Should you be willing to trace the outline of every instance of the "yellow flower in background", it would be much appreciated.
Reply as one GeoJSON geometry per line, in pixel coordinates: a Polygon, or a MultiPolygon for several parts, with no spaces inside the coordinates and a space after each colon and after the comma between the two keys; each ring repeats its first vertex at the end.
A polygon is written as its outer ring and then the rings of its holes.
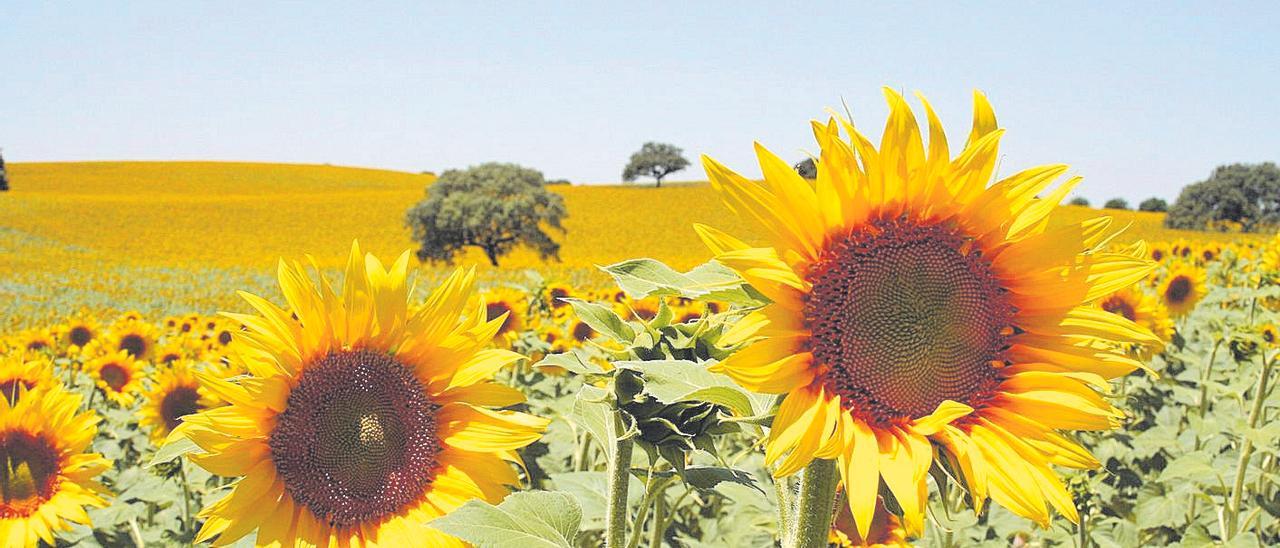
{"type": "Polygon", "coordinates": [[[25,393],[12,405],[7,398],[0,398],[0,541],[6,546],[33,546],[41,542],[53,546],[55,532],[70,530],[69,522],[90,525],[84,506],[105,507],[105,489],[93,479],[111,466],[100,454],[85,452],[96,434],[99,418],[93,411],[78,412],[81,397],[55,388],[39,388],[25,393]]]}
{"type": "Polygon", "coordinates": [[[974,123],[966,146],[953,158],[941,125],[926,102],[929,136],[927,150],[910,107],[896,92],[885,90],[892,111],[878,149],[847,121],[812,124],[821,150],[816,181],[803,179],[784,161],[757,144],[764,184],[752,182],[704,156],[703,162],[712,184],[736,213],[759,220],[771,237],[770,247],[754,247],[708,226],[695,227],[720,262],[734,269],[774,303],[745,317],[724,335],[723,344],[751,343],[714,367],[752,391],[786,395],[771,428],[765,458],[779,478],[797,472],[815,459],[836,459],[860,536],[870,530],[882,479],[902,508],[904,528],[913,536],[922,533],[928,471],[937,458],[946,459],[963,478],[979,511],[988,496],[1016,513],[1047,527],[1050,507],[1076,522],[1075,504],[1051,467],[1094,468],[1099,462],[1058,430],[1103,430],[1116,427],[1123,415],[1097,393],[1112,379],[1143,366],[1117,349],[1120,344],[1156,344],[1148,329],[1097,308],[1095,301],[1143,279],[1155,267],[1150,261],[1104,250],[1114,233],[1107,217],[1048,230],[1046,220],[1079,179],[1050,188],[1069,168],[1061,164],[1023,170],[990,185],[1002,133],[984,96],[976,94],[974,123]]]}
{"type": "Polygon", "coordinates": [[[1206,293],[1206,275],[1203,270],[1188,263],[1179,263],[1171,268],[1169,272],[1159,287],[1158,292],[1162,302],[1172,317],[1182,317],[1191,312],[1206,293]]]}
{"type": "Polygon", "coordinates": [[[110,401],[126,407],[132,404],[137,394],[142,389],[143,365],[125,350],[120,351],[96,358],[88,362],[86,370],[90,376],[110,401]]]}
{"type": "Polygon", "coordinates": [[[885,548],[910,547],[907,533],[899,518],[886,509],[883,499],[878,497],[870,528],[865,536],[859,535],[852,515],[847,505],[842,505],[837,511],[828,543],[841,548],[885,548]]]}
{"type": "Polygon", "coordinates": [[[141,410],[140,425],[147,429],[153,442],[159,445],[181,422],[182,418],[200,411],[215,407],[218,403],[199,382],[194,373],[193,364],[188,361],[176,361],[168,368],[156,373],[153,380],[153,388],[145,393],[146,403],[141,410]]]}
{"type": "Polygon", "coordinates": [[[40,388],[50,388],[58,385],[53,377],[53,371],[51,363],[45,358],[26,358],[18,354],[0,355],[0,392],[12,405],[22,391],[40,388]]]}
{"type": "Polygon", "coordinates": [[[1136,286],[1131,286],[1120,290],[1098,301],[1099,308],[1122,317],[1148,329],[1155,335],[1159,343],[1145,347],[1145,355],[1149,356],[1151,352],[1158,352],[1172,337],[1173,325],[1160,304],[1154,298],[1149,296],[1136,286]]]}
{"type": "Polygon", "coordinates": [[[1280,345],[1280,329],[1275,324],[1267,323],[1262,326],[1259,330],[1260,336],[1267,345],[1274,346],[1280,345]]]}
{"type": "Polygon", "coordinates": [[[486,317],[488,321],[494,321],[503,318],[494,338],[502,346],[509,346],[516,336],[525,329],[526,315],[528,308],[528,296],[525,292],[509,287],[501,286],[492,288],[482,293],[481,297],[485,304],[486,317]]]}
{"type": "Polygon", "coordinates": [[[151,358],[156,342],[155,328],[137,316],[127,315],[110,328],[109,339],[106,346],[108,352],[123,351],[128,353],[131,357],[141,360],[147,360],[151,358]]]}
{"type": "Polygon", "coordinates": [[[97,323],[92,317],[85,315],[80,315],[67,321],[62,337],[66,346],[81,349],[93,342],[99,336],[99,329],[97,323]]]}
{"type": "Polygon", "coordinates": [[[523,402],[520,391],[491,382],[495,372],[523,358],[503,349],[487,349],[506,317],[489,320],[484,305],[468,306],[474,290],[474,273],[458,271],[448,278],[416,313],[409,314],[408,251],[388,268],[353,245],[340,294],[321,278],[318,285],[300,264],[280,262],[279,279],[289,311],[251,294],[242,295],[261,315],[226,314],[247,327],[238,357],[251,376],[233,382],[200,373],[205,388],[230,404],[187,416],[172,436],[186,436],[205,451],[189,458],[216,475],[242,477],[229,495],[201,510],[205,522],[195,541],[227,545],[257,530],[256,545],[312,545],[461,546],[463,542],[430,528],[428,522],[475,498],[497,503],[517,481],[515,451],[539,438],[548,421],[522,413],[493,409],[523,402]]]}
{"type": "Polygon", "coordinates": [[[49,329],[29,329],[20,335],[19,345],[29,353],[51,353],[55,351],[57,347],[57,339],[49,329]]]}

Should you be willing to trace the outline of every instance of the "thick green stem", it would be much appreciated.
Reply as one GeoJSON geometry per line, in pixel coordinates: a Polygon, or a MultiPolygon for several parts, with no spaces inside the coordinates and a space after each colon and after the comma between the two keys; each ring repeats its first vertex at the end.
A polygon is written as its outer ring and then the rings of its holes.
{"type": "Polygon", "coordinates": [[[605,527],[605,548],[623,548],[627,542],[627,499],[631,458],[633,449],[633,441],[626,434],[626,429],[620,411],[615,411],[610,434],[613,450],[607,466],[608,478],[607,508],[605,527]]]}
{"type": "Polygon", "coordinates": [[[783,543],[788,542],[791,537],[791,531],[794,494],[791,487],[791,476],[780,478],[774,478],[774,483],[777,502],[779,532],[779,538],[783,543]]]}
{"type": "Polygon", "coordinates": [[[832,522],[835,494],[839,479],[835,461],[815,458],[805,470],[800,487],[795,529],[790,548],[826,548],[832,522]]]}
{"type": "MultiPolygon", "coordinates": [[[[1243,494],[1245,478],[1254,447],[1250,438],[1245,437],[1242,441],[1240,457],[1237,466],[1237,472],[1231,493],[1231,498],[1226,509],[1229,514],[1226,523],[1228,529],[1226,536],[1228,540],[1234,537],[1238,531],[1240,507],[1243,494]]],[[[1248,420],[1248,430],[1256,429],[1262,413],[1267,394],[1267,387],[1274,360],[1264,358],[1263,366],[1256,386],[1253,403],[1248,420]]]]}

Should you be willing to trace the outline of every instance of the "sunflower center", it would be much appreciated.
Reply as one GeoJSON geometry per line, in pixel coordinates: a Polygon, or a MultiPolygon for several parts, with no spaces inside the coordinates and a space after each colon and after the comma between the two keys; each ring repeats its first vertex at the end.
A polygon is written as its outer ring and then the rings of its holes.
{"type": "Polygon", "coordinates": [[[220,332],[217,339],[219,343],[224,346],[229,345],[232,341],[232,332],[225,330],[220,332]]]}
{"type": "Polygon", "coordinates": [[[829,389],[842,396],[842,403],[865,420],[878,423],[928,416],[944,399],[970,404],[995,388],[997,371],[992,362],[1002,361],[1013,309],[988,264],[959,231],[944,225],[920,225],[904,219],[882,219],[830,242],[806,277],[813,287],[805,302],[804,319],[811,332],[810,346],[817,364],[826,367],[825,380],[829,389]]]}
{"type": "Polygon", "coordinates": [[[130,375],[123,367],[115,363],[109,363],[102,366],[99,373],[100,378],[113,390],[119,392],[128,383],[130,375]]]}
{"type": "Polygon", "coordinates": [[[200,396],[197,388],[192,386],[178,386],[167,392],[160,404],[161,415],[169,430],[176,428],[181,422],[182,417],[198,412],[200,408],[199,402],[200,396]]]}
{"type": "Polygon", "coordinates": [[[135,334],[128,334],[121,337],[118,345],[118,349],[123,350],[135,358],[143,356],[147,348],[147,342],[141,335],[135,334]]]}
{"type": "Polygon", "coordinates": [[[1180,275],[1169,282],[1165,292],[1166,301],[1177,304],[1184,302],[1190,294],[1192,287],[1190,279],[1185,276],[1180,275]]]}
{"type": "Polygon", "coordinates": [[[507,315],[497,333],[502,335],[512,329],[514,314],[508,314],[512,312],[512,308],[508,303],[501,301],[486,303],[486,315],[488,321],[492,321],[505,314],[507,315]]]}
{"type": "Polygon", "coordinates": [[[1113,295],[1102,302],[1101,307],[1108,312],[1119,315],[1131,321],[1136,320],[1136,312],[1134,306],[1129,301],[1122,297],[1117,295],[1113,295]]]}
{"type": "Polygon", "coordinates": [[[576,341],[584,342],[592,339],[595,335],[594,329],[584,322],[577,322],[572,329],[572,335],[576,341]]]}
{"type": "Polygon", "coordinates": [[[44,440],[25,432],[9,431],[0,434],[0,520],[25,517],[34,513],[55,493],[59,466],[57,452],[44,440]]]}
{"type": "Polygon", "coordinates": [[[29,350],[34,351],[38,351],[43,350],[48,347],[48,343],[42,339],[36,339],[29,342],[26,347],[29,350]]]}
{"type": "Polygon", "coordinates": [[[280,414],[269,440],[273,461],[291,496],[319,518],[339,528],[377,522],[398,513],[420,499],[434,478],[440,444],[435,434],[435,407],[411,369],[384,354],[366,350],[335,352],[306,368],[288,397],[286,410],[280,414]]]}
{"type": "Polygon", "coordinates": [[[93,339],[93,334],[91,330],[84,326],[75,326],[69,332],[69,340],[73,345],[82,347],[88,344],[93,339]]]}

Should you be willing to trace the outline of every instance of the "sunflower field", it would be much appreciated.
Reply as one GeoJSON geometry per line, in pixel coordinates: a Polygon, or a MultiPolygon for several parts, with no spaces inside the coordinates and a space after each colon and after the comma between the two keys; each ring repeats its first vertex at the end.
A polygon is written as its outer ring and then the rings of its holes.
{"type": "Polygon", "coordinates": [[[0,199],[0,531],[4,546],[690,546],[1241,546],[1280,545],[1280,425],[1274,366],[1280,355],[1280,239],[1162,230],[1159,215],[1059,206],[1079,182],[1063,164],[996,173],[1003,130],[980,93],[968,134],[947,134],[927,102],[914,111],[895,91],[885,91],[891,112],[878,146],[848,119],[815,121],[817,179],[804,179],[772,152],[757,145],[764,180],[750,180],[710,158],[702,158],[709,185],[559,188],[570,210],[561,264],[518,253],[497,269],[470,255],[459,268],[420,264],[410,255],[402,214],[431,182],[431,176],[333,167],[205,163],[13,164],[14,190],[0,199]]]}

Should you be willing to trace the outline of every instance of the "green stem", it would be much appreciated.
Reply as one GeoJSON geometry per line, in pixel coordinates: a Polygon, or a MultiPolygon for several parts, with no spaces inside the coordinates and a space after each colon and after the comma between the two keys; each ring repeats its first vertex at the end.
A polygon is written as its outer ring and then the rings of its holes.
{"type": "Polygon", "coordinates": [[[615,410],[610,435],[612,439],[613,451],[607,466],[608,476],[607,508],[605,528],[605,548],[623,548],[627,541],[627,497],[631,459],[634,444],[631,439],[625,436],[626,428],[620,411],[615,410]]]}
{"type": "Polygon", "coordinates": [[[185,470],[185,458],[178,458],[180,478],[182,483],[183,493],[183,518],[182,531],[185,535],[189,530],[188,528],[193,524],[191,517],[191,504],[190,489],[185,470]]]}
{"type": "MultiPolygon", "coordinates": [[[[1231,493],[1231,499],[1226,509],[1229,518],[1226,522],[1228,529],[1226,537],[1228,541],[1234,537],[1237,531],[1238,519],[1247,469],[1254,448],[1250,438],[1244,436],[1237,468],[1237,472],[1231,493]]],[[[1267,392],[1267,386],[1272,367],[1276,360],[1264,358],[1263,367],[1256,386],[1253,403],[1248,420],[1248,431],[1256,428],[1262,413],[1267,392]]]]}
{"type": "Polygon", "coordinates": [[[782,542],[787,542],[791,536],[791,525],[793,522],[792,514],[793,506],[793,492],[791,488],[790,476],[781,478],[774,478],[774,484],[777,501],[779,532],[779,537],[782,542]]]}
{"type": "Polygon", "coordinates": [[[662,493],[658,493],[654,504],[653,525],[651,533],[650,548],[660,548],[665,535],[666,527],[666,516],[667,510],[665,497],[662,493]]]}
{"type": "Polygon", "coordinates": [[[835,494],[839,478],[835,461],[825,459],[814,459],[805,470],[800,487],[796,524],[794,532],[794,540],[789,548],[826,548],[832,522],[835,494]]]}

